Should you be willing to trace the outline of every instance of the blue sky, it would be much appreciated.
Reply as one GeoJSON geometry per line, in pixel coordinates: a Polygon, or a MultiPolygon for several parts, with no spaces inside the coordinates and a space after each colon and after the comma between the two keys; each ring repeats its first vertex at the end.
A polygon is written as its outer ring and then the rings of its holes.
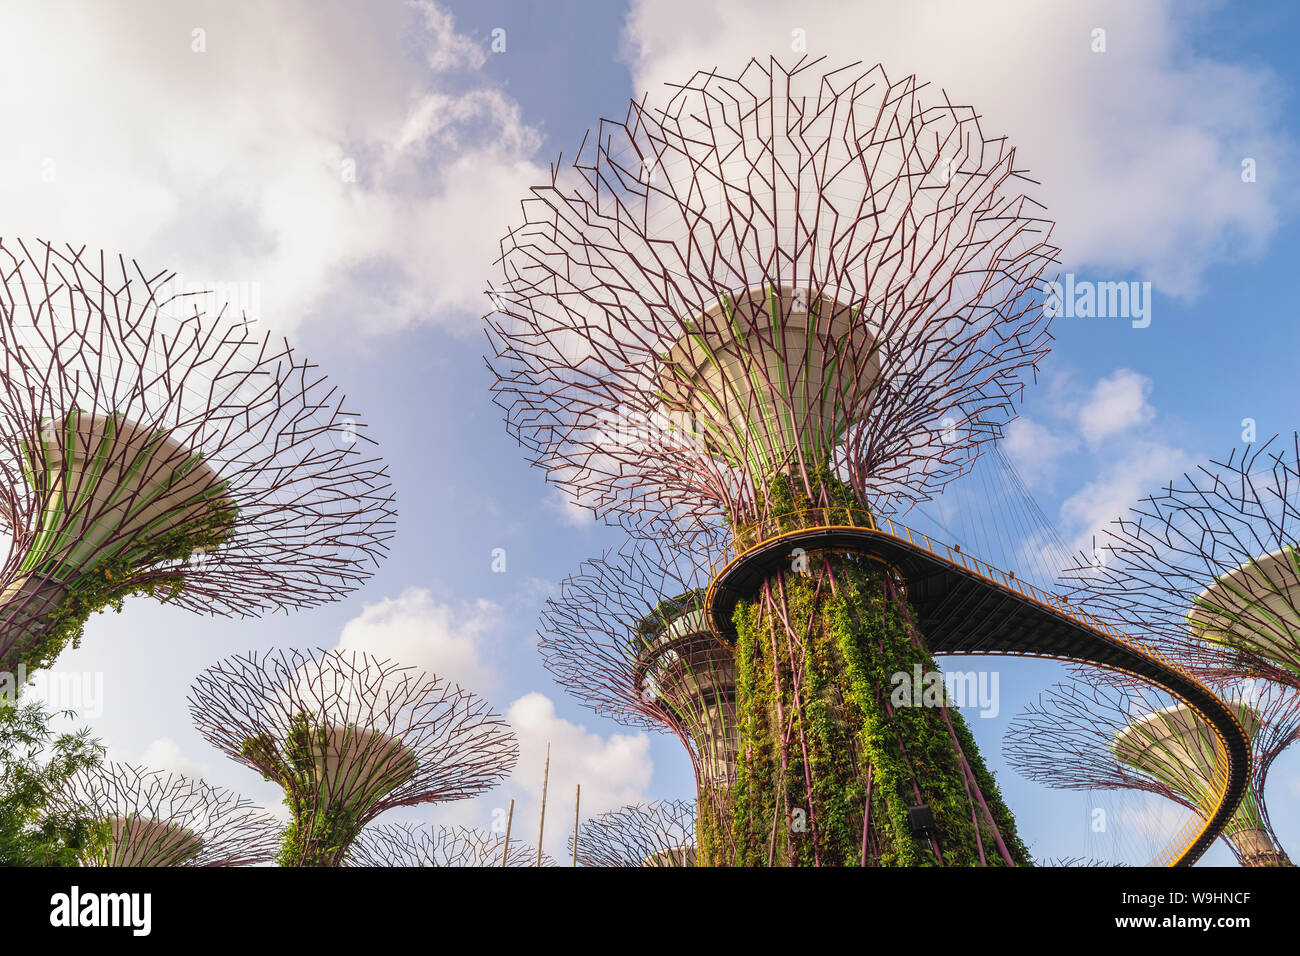
{"type": "MultiPolygon", "coordinates": [[[[278,4],[256,14],[207,3],[9,6],[0,15],[0,72],[20,94],[0,108],[17,142],[0,161],[9,231],[117,250],[197,283],[250,283],[249,309],[314,359],[347,393],[392,467],[401,520],[391,556],[364,590],[331,607],[252,622],[201,619],[141,602],[91,622],[82,648],[63,657],[60,670],[104,675],[102,712],[89,721],[118,757],[191,771],[273,805],[275,790],[208,747],[190,726],[184,700],[192,676],[223,655],[272,646],[360,646],[461,680],[510,713],[525,747],[518,774],[504,789],[467,805],[397,812],[392,818],[484,824],[512,796],[531,839],[545,742],[552,741],[552,793],[563,805],[581,782],[588,810],[693,791],[688,762],[675,739],[627,730],[588,713],[553,684],[536,654],[534,628],[545,595],[580,563],[623,539],[564,503],[509,438],[489,397],[480,319],[496,240],[513,221],[517,201],[561,151],[570,160],[589,125],[626,111],[627,98],[740,56],[789,55],[792,31],[805,30],[809,52],[919,74],[980,109],[985,131],[1006,131],[1043,189],[1067,271],[1081,280],[1151,282],[1151,321],[1065,317],[1005,446],[1062,536],[1073,546],[1167,477],[1240,443],[1242,419],[1255,418],[1261,438],[1300,427],[1300,406],[1287,387],[1300,338],[1288,280],[1300,255],[1296,178],[1299,12],[1290,4],[920,4],[718,3],[641,0],[635,4],[494,2],[423,4],[278,4]],[[492,549],[506,549],[507,572],[491,572],[492,549]],[[1241,181],[1244,158],[1255,159],[1256,182],[1241,181]],[[491,51],[495,29],[504,29],[505,51],[491,51]],[[1094,52],[1096,28],[1105,31],[1106,51],[1094,52]]],[[[970,722],[1034,851],[1047,857],[1142,850],[1142,839],[1089,835],[1085,798],[1041,789],[1004,769],[998,741],[1008,719],[1065,671],[1049,662],[962,662],[1000,670],[1000,715],[970,722]]],[[[1300,850],[1300,754],[1287,754],[1276,766],[1269,799],[1282,841],[1300,850]]],[[[546,844],[561,857],[562,825],[554,823],[546,844]]],[[[1208,860],[1231,862],[1220,846],[1208,860]]]]}

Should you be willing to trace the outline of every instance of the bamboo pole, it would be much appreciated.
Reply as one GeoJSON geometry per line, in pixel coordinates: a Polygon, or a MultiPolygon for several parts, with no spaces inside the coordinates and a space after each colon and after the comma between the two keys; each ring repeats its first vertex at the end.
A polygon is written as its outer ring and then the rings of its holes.
{"type": "Polygon", "coordinates": [[[536,867],[541,867],[543,850],[542,849],[544,831],[549,773],[549,756],[550,746],[548,741],[545,761],[542,794],[536,862],[536,867]]]}
{"type": "Polygon", "coordinates": [[[575,793],[575,810],[573,838],[573,843],[572,866],[577,867],[579,815],[581,786],[577,783],[575,793]]]}
{"type": "Polygon", "coordinates": [[[505,839],[502,856],[502,868],[507,866],[514,805],[514,801],[512,798],[509,805],[505,834],[505,839]]]}

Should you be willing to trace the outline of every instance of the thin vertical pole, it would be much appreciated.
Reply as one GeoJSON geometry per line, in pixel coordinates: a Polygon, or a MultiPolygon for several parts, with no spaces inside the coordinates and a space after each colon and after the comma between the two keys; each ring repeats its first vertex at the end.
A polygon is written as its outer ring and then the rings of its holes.
{"type": "Polygon", "coordinates": [[[573,838],[573,843],[572,866],[577,867],[579,818],[580,796],[581,786],[577,783],[575,794],[575,810],[573,838]]]}
{"type": "Polygon", "coordinates": [[[512,798],[509,805],[505,835],[505,841],[503,849],[501,866],[506,868],[507,864],[509,848],[514,805],[514,801],[512,798]]]}
{"type": "Polygon", "coordinates": [[[542,847],[544,831],[549,773],[549,756],[550,746],[548,741],[545,761],[539,829],[536,863],[537,868],[542,866],[542,847]]]}

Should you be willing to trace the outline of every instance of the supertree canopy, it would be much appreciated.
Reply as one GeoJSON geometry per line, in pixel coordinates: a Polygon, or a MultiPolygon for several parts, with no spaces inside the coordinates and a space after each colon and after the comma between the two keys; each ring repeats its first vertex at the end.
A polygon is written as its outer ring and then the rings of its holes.
{"type": "Polygon", "coordinates": [[[335,387],[290,349],[252,331],[248,323],[202,312],[197,298],[173,291],[172,273],[146,273],[134,262],[47,243],[0,241],[0,533],[10,540],[0,573],[0,670],[47,666],[68,643],[77,641],[87,616],[132,594],[148,594],[197,612],[244,615],[329,602],[359,586],[387,547],[394,516],[387,472],[335,387]]]}
{"type": "Polygon", "coordinates": [[[874,524],[876,514],[905,509],[960,473],[1013,413],[1013,401],[1048,346],[1038,279],[1057,253],[1006,141],[982,134],[976,114],[909,78],[892,83],[880,67],[828,71],[802,59],[791,68],[752,60],[738,77],[700,72],[657,109],[634,101],[623,121],[602,121],[593,149],[523,202],[524,222],[505,239],[489,329],[498,397],[510,429],[575,500],[640,533],[654,533],[702,553],[726,539],[738,562],[780,537],[796,559],[753,576],[739,602],[709,626],[734,644],[740,748],[724,814],[700,805],[702,864],[1011,864],[1028,858],[966,726],[948,707],[895,709],[888,701],[891,674],[936,669],[904,597],[906,584],[886,562],[813,544],[818,527],[874,524]]]}
{"type": "Polygon", "coordinates": [[[689,553],[671,550],[655,540],[631,541],[619,551],[585,563],[579,572],[561,582],[559,594],[548,601],[542,616],[539,645],[545,664],[562,686],[597,713],[629,726],[671,731],[683,741],[693,764],[699,801],[713,803],[721,791],[734,783],[739,742],[735,716],[736,673],[733,652],[711,632],[703,605],[709,566],[689,553]]]}
{"type": "Polygon", "coordinates": [[[1140,502],[1105,529],[1091,556],[1082,556],[1062,574],[1073,599],[1118,624],[1144,630],[1204,672],[1222,678],[1261,677],[1300,688],[1300,460],[1300,432],[1287,437],[1233,450],[1226,458],[1201,465],[1140,502]]]}
{"type": "Polygon", "coordinates": [[[148,770],[123,763],[112,763],[78,772],[54,799],[56,805],[76,808],[99,821],[104,828],[103,839],[92,844],[80,860],[86,866],[144,867],[253,865],[273,859],[282,829],[273,817],[250,800],[235,793],[175,774],[148,770]]]}
{"type": "MultiPolygon", "coordinates": [[[[507,853],[504,837],[481,829],[443,826],[434,829],[410,823],[369,826],[360,832],[348,855],[346,865],[358,867],[527,867],[536,865],[537,850],[520,841],[512,840],[507,853]]],[[[543,866],[555,866],[555,861],[549,855],[543,854],[543,866]]]]}
{"type": "Polygon", "coordinates": [[[284,866],[338,866],[358,834],[375,816],[393,807],[465,799],[493,788],[512,771],[519,751],[513,732],[482,698],[433,676],[358,653],[281,651],[233,656],[206,670],[194,683],[189,702],[197,728],[214,746],[282,787],[292,819],[278,858],[284,866]]]}
{"type": "Polygon", "coordinates": [[[664,800],[621,808],[598,815],[583,822],[577,834],[577,859],[579,865],[594,867],[689,867],[695,865],[695,809],[692,801],[664,800]]]}
{"type": "MultiPolygon", "coordinates": [[[[1056,788],[1082,790],[1133,790],[1158,794],[1205,817],[1218,767],[1213,729],[1188,706],[1151,687],[1121,680],[1058,683],[1013,720],[1004,742],[1004,752],[1012,766],[1028,778],[1056,788]]],[[[1300,736],[1300,696],[1288,688],[1256,682],[1244,687],[1216,686],[1251,737],[1254,756],[1250,785],[1222,835],[1242,865],[1261,866],[1291,865],[1269,822],[1263,791],[1274,758],[1300,736]]]]}

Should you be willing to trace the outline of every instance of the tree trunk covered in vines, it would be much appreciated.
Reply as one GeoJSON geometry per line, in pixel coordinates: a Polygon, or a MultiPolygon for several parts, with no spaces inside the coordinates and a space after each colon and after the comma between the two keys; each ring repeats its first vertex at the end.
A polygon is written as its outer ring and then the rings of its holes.
{"type": "Polygon", "coordinates": [[[699,841],[701,865],[1004,865],[1030,862],[1012,819],[961,715],[945,706],[894,706],[894,674],[913,675],[917,663],[927,675],[938,668],[911,625],[912,615],[890,571],[865,557],[811,554],[808,569],[780,571],[766,582],[758,595],[736,607],[738,720],[741,745],[735,784],[700,805],[699,841]],[[913,833],[908,810],[926,804],[935,818],[932,832],[913,833]]]}

